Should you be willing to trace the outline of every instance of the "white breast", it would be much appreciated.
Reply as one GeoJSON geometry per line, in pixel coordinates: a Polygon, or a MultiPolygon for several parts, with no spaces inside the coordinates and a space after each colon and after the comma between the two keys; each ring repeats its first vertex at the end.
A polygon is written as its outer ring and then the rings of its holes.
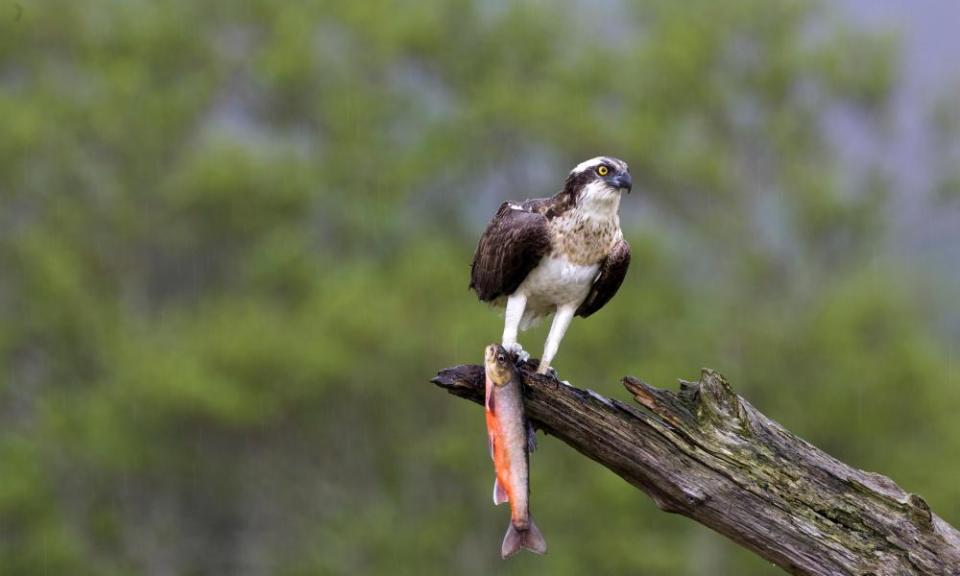
{"type": "Polygon", "coordinates": [[[527,307],[533,309],[540,314],[549,314],[558,306],[566,304],[579,305],[588,293],[599,268],[599,264],[587,265],[572,264],[563,257],[545,257],[528,275],[519,288],[527,294],[528,300],[527,307]]]}

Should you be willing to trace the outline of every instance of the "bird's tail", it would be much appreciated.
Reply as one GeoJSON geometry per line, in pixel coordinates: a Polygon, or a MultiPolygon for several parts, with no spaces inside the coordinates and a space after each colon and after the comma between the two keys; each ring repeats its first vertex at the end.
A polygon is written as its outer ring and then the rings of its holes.
{"type": "Polygon", "coordinates": [[[526,549],[537,554],[545,554],[547,546],[544,538],[531,517],[529,520],[529,526],[525,529],[517,529],[511,521],[502,543],[501,556],[505,559],[513,555],[521,549],[526,549]]]}

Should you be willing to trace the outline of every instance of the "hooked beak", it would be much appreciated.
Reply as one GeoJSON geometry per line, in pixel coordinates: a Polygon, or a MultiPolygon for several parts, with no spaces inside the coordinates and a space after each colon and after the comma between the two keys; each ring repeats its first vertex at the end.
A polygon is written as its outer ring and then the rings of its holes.
{"type": "Polygon", "coordinates": [[[625,172],[616,176],[611,180],[611,184],[620,189],[626,189],[627,193],[630,193],[632,188],[632,179],[629,173],[625,172]]]}

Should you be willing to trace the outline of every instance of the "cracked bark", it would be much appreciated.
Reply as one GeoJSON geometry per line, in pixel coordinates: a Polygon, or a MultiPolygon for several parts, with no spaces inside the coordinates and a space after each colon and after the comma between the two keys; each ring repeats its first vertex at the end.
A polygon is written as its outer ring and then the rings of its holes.
{"type": "MultiPolygon", "coordinates": [[[[720,374],[704,369],[698,383],[681,382],[679,392],[655,388],[629,376],[622,381],[639,405],[608,399],[593,392],[563,385],[553,377],[535,374],[536,363],[530,361],[521,366],[526,410],[535,426],[556,437],[648,494],[662,510],[684,515],[719,532],[794,575],[960,575],[960,532],[935,515],[921,497],[905,492],[889,478],[846,465],[784,429],[734,393],[720,374]]],[[[484,395],[483,367],[463,365],[443,370],[432,381],[453,394],[482,404],[484,395]]]]}

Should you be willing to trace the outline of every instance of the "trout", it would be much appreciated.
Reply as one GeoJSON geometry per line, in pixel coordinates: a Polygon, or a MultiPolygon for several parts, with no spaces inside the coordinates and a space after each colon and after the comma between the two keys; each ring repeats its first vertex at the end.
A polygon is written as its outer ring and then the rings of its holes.
{"type": "Polygon", "coordinates": [[[495,467],[493,498],[495,505],[509,501],[511,509],[511,520],[501,546],[501,556],[505,559],[524,548],[538,554],[546,553],[546,542],[529,513],[529,454],[534,438],[525,415],[520,380],[513,355],[508,353],[502,346],[491,344],[485,349],[485,368],[486,380],[485,411],[490,451],[495,467]]]}

